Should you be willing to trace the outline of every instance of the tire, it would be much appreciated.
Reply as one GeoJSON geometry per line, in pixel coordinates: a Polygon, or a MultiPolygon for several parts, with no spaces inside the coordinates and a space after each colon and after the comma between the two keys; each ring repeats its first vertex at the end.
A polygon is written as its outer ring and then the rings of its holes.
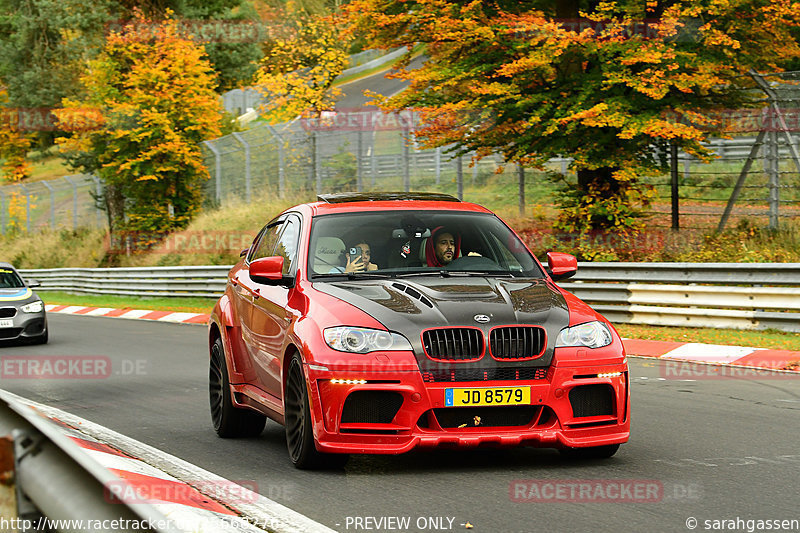
{"type": "Polygon", "coordinates": [[[582,460],[583,459],[604,459],[612,457],[618,450],[621,444],[612,444],[614,445],[609,445],[580,448],[570,448],[560,449],[559,451],[563,457],[570,459],[582,460]]]}
{"type": "Polygon", "coordinates": [[[227,367],[222,340],[218,337],[211,348],[210,357],[209,382],[209,396],[211,416],[214,428],[218,436],[223,438],[252,437],[258,436],[263,430],[266,422],[266,416],[251,410],[238,408],[233,405],[227,367]]]}
{"type": "Polygon", "coordinates": [[[316,448],[314,440],[307,383],[302,368],[302,361],[299,354],[295,354],[290,362],[286,380],[284,397],[286,441],[290,459],[296,468],[301,469],[334,468],[341,468],[347,461],[349,456],[345,454],[329,454],[319,452],[316,448]]]}
{"type": "Polygon", "coordinates": [[[46,328],[45,331],[40,335],[32,338],[31,343],[32,344],[36,345],[43,344],[47,344],[48,342],[48,331],[46,328]]]}

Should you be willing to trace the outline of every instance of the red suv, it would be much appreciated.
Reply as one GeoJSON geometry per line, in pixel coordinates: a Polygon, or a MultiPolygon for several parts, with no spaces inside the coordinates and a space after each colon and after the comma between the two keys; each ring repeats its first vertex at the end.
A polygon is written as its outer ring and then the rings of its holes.
{"type": "Polygon", "coordinates": [[[349,453],[402,453],[415,448],[501,446],[557,447],[569,456],[609,457],[630,437],[629,371],[621,338],[605,318],[553,282],[574,275],[578,264],[571,255],[550,252],[546,270],[504,221],[483,207],[438,193],[356,193],[320,196],[319,201],[293,207],[266,224],[229,274],[226,290],[213,310],[209,326],[211,414],[215,430],[220,437],[255,436],[262,431],[267,417],[285,426],[290,459],[299,469],[342,464],[349,453]]]}

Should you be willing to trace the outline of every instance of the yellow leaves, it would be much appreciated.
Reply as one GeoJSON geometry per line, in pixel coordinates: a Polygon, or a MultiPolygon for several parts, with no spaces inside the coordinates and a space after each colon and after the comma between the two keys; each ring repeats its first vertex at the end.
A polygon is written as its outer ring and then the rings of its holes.
{"type": "Polygon", "coordinates": [[[609,106],[604,103],[599,103],[588,109],[579,111],[557,120],[558,124],[563,126],[573,122],[577,122],[586,127],[610,127],[619,128],[624,124],[625,118],[622,114],[615,112],[609,110],[609,106]]]}

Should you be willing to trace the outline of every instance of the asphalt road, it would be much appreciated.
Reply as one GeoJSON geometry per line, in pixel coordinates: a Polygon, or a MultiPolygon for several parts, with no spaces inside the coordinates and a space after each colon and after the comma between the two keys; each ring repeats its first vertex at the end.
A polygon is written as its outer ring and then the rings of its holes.
{"type": "Polygon", "coordinates": [[[41,358],[51,356],[92,356],[111,363],[111,375],[96,379],[31,380],[2,375],[0,388],[78,415],[161,449],[232,480],[256,482],[260,493],[339,531],[399,531],[397,522],[367,522],[365,517],[409,519],[411,531],[460,531],[468,521],[478,532],[585,531],[689,531],[687,519],[698,519],[697,531],[720,530],[720,524],[705,520],[739,520],[739,531],[747,531],[747,520],[800,520],[796,483],[800,473],[800,378],[777,377],[708,379],[706,375],[675,376],[666,362],[632,359],[632,439],[609,461],[567,462],[552,450],[525,449],[460,452],[414,452],[400,456],[354,456],[343,471],[303,472],[293,469],[287,457],[282,427],[270,422],[260,438],[222,441],[212,431],[207,405],[205,327],[50,314],[51,343],[45,346],[0,347],[0,358],[41,358]],[[600,502],[599,495],[615,496],[618,489],[629,501],[600,502]],[[579,480],[589,484],[594,494],[571,492],[579,480]],[[537,494],[547,502],[512,501],[512,496],[533,497],[537,494]],[[637,495],[635,486],[657,489],[637,495]]]}

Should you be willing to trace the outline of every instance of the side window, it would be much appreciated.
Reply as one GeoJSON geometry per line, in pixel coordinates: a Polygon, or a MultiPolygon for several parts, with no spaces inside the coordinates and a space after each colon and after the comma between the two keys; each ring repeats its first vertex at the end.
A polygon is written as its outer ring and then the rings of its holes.
{"type": "Polygon", "coordinates": [[[300,225],[298,220],[293,217],[286,220],[284,229],[279,238],[274,249],[273,255],[281,256],[284,258],[283,271],[283,275],[288,275],[292,271],[296,262],[300,225]]]}
{"type": "Polygon", "coordinates": [[[269,257],[273,255],[273,251],[277,242],[284,225],[285,219],[269,224],[264,230],[261,237],[248,257],[248,261],[251,262],[257,259],[265,257],[269,257]]]}

